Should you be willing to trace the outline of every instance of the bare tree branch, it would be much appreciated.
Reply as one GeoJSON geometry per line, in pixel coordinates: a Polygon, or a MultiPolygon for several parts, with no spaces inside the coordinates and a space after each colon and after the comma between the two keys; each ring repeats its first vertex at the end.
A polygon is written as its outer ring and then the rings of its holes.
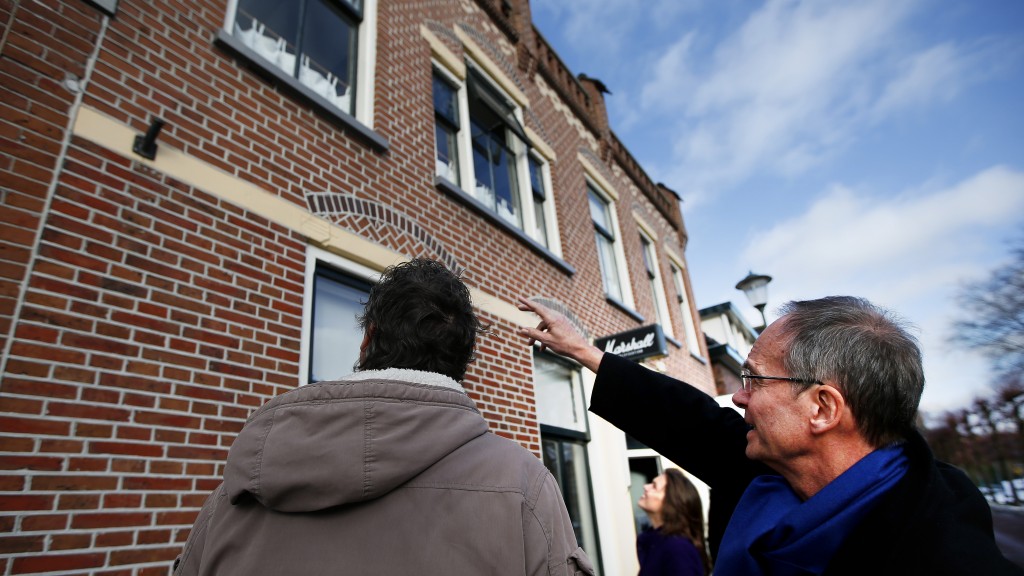
{"type": "Polygon", "coordinates": [[[963,286],[956,300],[960,306],[960,318],[954,324],[955,331],[950,340],[980,351],[989,358],[995,371],[1002,376],[1010,376],[1024,372],[1024,232],[1020,238],[1011,246],[1011,261],[1004,267],[994,270],[988,278],[963,286]]]}

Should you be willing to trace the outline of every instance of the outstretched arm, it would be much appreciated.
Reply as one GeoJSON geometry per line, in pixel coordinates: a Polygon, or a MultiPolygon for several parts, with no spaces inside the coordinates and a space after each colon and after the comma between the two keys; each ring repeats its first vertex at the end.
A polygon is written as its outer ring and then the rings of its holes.
{"type": "Polygon", "coordinates": [[[520,327],[517,332],[522,336],[529,338],[531,346],[535,341],[541,343],[541,350],[548,349],[560,355],[571,358],[595,373],[598,371],[604,352],[587,341],[563,315],[541,304],[522,298],[518,298],[518,309],[535,313],[541,320],[536,328],[520,327]]]}

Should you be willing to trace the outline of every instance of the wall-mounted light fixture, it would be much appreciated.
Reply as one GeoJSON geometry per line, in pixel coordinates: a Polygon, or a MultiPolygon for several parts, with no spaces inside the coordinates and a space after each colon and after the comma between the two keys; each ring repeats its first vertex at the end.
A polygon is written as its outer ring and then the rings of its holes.
{"type": "Polygon", "coordinates": [[[166,122],[159,118],[154,117],[145,135],[137,135],[134,140],[132,151],[141,156],[150,160],[155,159],[157,148],[156,140],[160,131],[166,122]]]}
{"type": "Polygon", "coordinates": [[[766,275],[754,274],[752,271],[736,285],[736,290],[742,290],[746,295],[751,305],[755,307],[760,313],[762,317],[762,326],[757,329],[758,333],[762,332],[767,326],[766,318],[764,312],[767,301],[767,286],[772,280],[771,276],[766,275]]]}

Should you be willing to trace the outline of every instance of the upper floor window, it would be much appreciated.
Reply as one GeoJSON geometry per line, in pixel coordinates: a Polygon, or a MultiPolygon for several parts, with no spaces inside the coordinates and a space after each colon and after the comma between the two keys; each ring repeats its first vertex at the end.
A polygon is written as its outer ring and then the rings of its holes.
{"type": "Polygon", "coordinates": [[[534,220],[535,239],[544,246],[549,248],[549,241],[547,227],[547,218],[545,214],[547,206],[547,183],[546,165],[533,154],[528,157],[529,174],[532,193],[534,220]]]}
{"type": "Polygon", "coordinates": [[[355,93],[357,78],[357,51],[360,28],[364,17],[362,0],[295,0],[287,2],[276,0],[237,0],[234,14],[229,17],[231,34],[248,48],[284,74],[291,77],[333,106],[348,114],[354,115],[355,93]]]}
{"type": "Polygon", "coordinates": [[[459,148],[457,136],[461,126],[458,101],[458,88],[435,71],[433,78],[433,97],[435,116],[435,131],[436,171],[437,175],[447,179],[456,185],[460,185],[459,148]]]}
{"type": "Polygon", "coordinates": [[[541,155],[530,149],[529,139],[520,119],[521,112],[513,100],[500,90],[497,85],[474,66],[466,66],[465,79],[459,79],[436,64],[433,74],[433,94],[435,125],[435,163],[437,176],[458,187],[479,206],[546,249],[558,251],[558,244],[554,241],[555,225],[547,163],[541,155]]]}
{"type": "Polygon", "coordinates": [[[650,289],[657,323],[661,325],[666,336],[672,337],[673,333],[671,322],[669,317],[665,294],[658,264],[658,257],[653,242],[642,232],[640,236],[643,260],[650,289]]]}
{"type": "Polygon", "coordinates": [[[677,299],[683,323],[688,350],[695,356],[701,355],[697,332],[687,295],[685,279],[681,267],[671,264],[670,268],[677,295],[677,299]]]}
{"type": "Polygon", "coordinates": [[[519,228],[523,228],[521,209],[520,179],[517,168],[517,157],[525,154],[526,136],[516,117],[512,105],[477,73],[470,69],[469,80],[469,110],[475,185],[472,191],[483,204],[497,213],[501,218],[519,228]]]}
{"type": "Polygon", "coordinates": [[[611,211],[611,203],[588,182],[587,189],[592,220],[595,232],[595,236],[604,289],[607,295],[620,303],[624,301],[622,284],[616,247],[617,240],[615,220],[611,211]]]}

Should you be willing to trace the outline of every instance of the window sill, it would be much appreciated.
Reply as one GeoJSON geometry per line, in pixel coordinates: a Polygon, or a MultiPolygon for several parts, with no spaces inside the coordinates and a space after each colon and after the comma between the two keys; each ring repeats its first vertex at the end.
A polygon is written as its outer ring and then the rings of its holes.
{"type": "Polygon", "coordinates": [[[666,335],[665,339],[675,347],[678,349],[682,349],[683,347],[682,343],[670,336],[666,335]]]}
{"type": "Polygon", "coordinates": [[[606,300],[613,305],[618,308],[639,323],[644,323],[644,317],[620,301],[606,294],[606,300]]]}
{"type": "Polygon", "coordinates": [[[385,138],[350,115],[342,111],[322,97],[303,85],[295,78],[285,74],[261,57],[256,54],[241,42],[223,29],[218,29],[215,36],[215,42],[236,57],[244,61],[263,77],[268,79],[300,98],[316,109],[334,124],[355,134],[377,151],[384,152],[388,150],[390,144],[385,138]]]}
{"type": "Polygon", "coordinates": [[[541,423],[539,426],[542,436],[552,436],[579,440],[585,442],[589,442],[591,438],[590,437],[589,429],[584,431],[560,427],[541,423]]]}
{"type": "Polygon", "coordinates": [[[473,197],[445,178],[435,175],[435,186],[447,195],[478,213],[493,224],[501,228],[533,251],[547,260],[566,275],[571,276],[576,272],[574,268],[556,255],[527,235],[521,230],[505,221],[473,197]]]}

